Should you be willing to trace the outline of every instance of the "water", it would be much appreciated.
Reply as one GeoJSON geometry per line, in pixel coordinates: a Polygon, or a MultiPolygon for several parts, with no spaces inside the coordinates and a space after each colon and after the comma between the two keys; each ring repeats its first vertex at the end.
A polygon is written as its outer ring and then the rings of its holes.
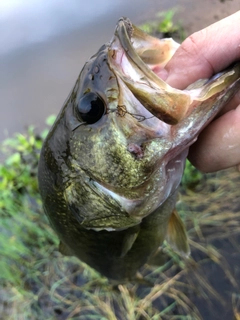
{"type": "Polygon", "coordinates": [[[23,131],[25,126],[32,124],[40,128],[43,126],[45,118],[52,113],[57,113],[74,83],[79,72],[84,63],[100,46],[111,38],[116,22],[121,15],[126,15],[136,21],[147,9],[148,5],[154,4],[154,1],[127,1],[118,0],[113,2],[109,0],[100,1],[96,0],[89,2],[72,0],[67,2],[54,0],[48,3],[38,0],[30,1],[0,1],[0,95],[1,99],[0,110],[0,141],[5,136],[17,131],[23,131]]]}
{"type": "Polygon", "coordinates": [[[218,19],[236,11],[239,0],[221,3],[217,0],[210,1],[204,0],[200,3],[187,0],[165,0],[159,1],[155,0],[118,0],[114,1],[106,0],[79,1],[75,0],[64,1],[60,0],[43,1],[39,0],[26,1],[22,0],[0,0],[0,119],[0,142],[5,136],[10,136],[15,132],[23,132],[27,125],[34,124],[39,130],[43,128],[46,117],[50,114],[57,114],[74,83],[83,65],[88,58],[97,51],[100,46],[111,38],[116,22],[120,16],[128,16],[135,24],[140,23],[155,16],[156,12],[166,10],[178,5],[178,16],[186,28],[188,33],[195,31],[218,19]]]}

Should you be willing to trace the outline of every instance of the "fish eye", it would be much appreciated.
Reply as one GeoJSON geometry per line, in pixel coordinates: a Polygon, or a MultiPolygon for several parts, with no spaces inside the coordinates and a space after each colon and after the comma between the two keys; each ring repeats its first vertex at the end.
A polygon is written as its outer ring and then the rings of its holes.
{"type": "Polygon", "coordinates": [[[93,92],[89,92],[79,99],[77,106],[77,110],[83,121],[88,124],[92,124],[95,123],[102,118],[102,117],[105,113],[105,105],[102,99],[97,94],[93,92]]]}

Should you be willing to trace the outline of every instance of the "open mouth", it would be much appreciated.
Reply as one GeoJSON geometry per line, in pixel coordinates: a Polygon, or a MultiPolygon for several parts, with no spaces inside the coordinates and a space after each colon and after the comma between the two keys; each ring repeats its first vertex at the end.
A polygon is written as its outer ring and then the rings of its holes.
{"type": "Polygon", "coordinates": [[[174,125],[178,123],[185,115],[191,99],[189,95],[182,91],[172,88],[161,79],[152,70],[157,67],[163,68],[175,52],[179,46],[173,39],[158,39],[150,36],[131,24],[130,20],[126,18],[121,18],[118,22],[113,39],[110,44],[109,55],[109,61],[117,74],[134,95],[151,114],[168,124],[174,125]]]}
{"type": "Polygon", "coordinates": [[[137,100],[153,115],[164,122],[171,125],[176,125],[191,113],[195,107],[217,94],[221,94],[225,89],[236,81],[239,77],[239,63],[232,68],[221,73],[204,83],[196,84],[185,90],[179,90],[171,87],[156,75],[153,70],[157,68],[163,68],[171,58],[179,46],[173,39],[159,39],[151,36],[142,31],[132,24],[128,18],[121,18],[116,27],[114,36],[110,43],[109,54],[109,61],[118,76],[130,90],[137,100]]]}

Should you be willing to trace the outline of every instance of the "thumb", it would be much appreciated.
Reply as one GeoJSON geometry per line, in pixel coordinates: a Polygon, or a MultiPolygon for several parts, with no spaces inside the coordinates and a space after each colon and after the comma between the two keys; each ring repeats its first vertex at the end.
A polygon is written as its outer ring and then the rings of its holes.
{"type": "Polygon", "coordinates": [[[240,164],[240,143],[239,139],[240,133],[240,105],[235,109],[230,111],[214,121],[204,129],[204,131],[200,134],[198,139],[194,145],[190,147],[189,160],[200,170],[204,172],[212,172],[228,168],[240,164]]]}
{"type": "Polygon", "coordinates": [[[180,89],[184,89],[190,84],[201,78],[208,78],[220,71],[221,71],[235,61],[240,60],[240,11],[238,11],[224,19],[219,21],[200,31],[193,34],[185,40],[165,67],[165,81],[173,87],[180,89]]]}

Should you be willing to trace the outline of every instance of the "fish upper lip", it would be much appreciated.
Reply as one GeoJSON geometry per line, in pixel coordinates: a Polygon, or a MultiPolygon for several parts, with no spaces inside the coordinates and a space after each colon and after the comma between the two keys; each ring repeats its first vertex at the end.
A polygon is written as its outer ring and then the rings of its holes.
{"type": "MultiPolygon", "coordinates": [[[[134,37],[136,37],[137,39],[137,35],[134,36],[134,31],[135,27],[128,18],[121,17],[118,22],[115,30],[113,39],[111,40],[110,45],[113,44],[116,38],[118,39],[124,51],[127,56],[141,72],[145,75],[147,79],[151,80],[151,83],[149,81],[149,86],[152,82],[160,87],[164,85],[165,89],[170,92],[172,91],[180,93],[183,91],[173,88],[162,80],[158,75],[149,68],[148,64],[144,62],[138,53],[139,51],[142,53],[137,44],[135,45],[139,48],[135,49],[134,44],[134,37]]],[[[172,39],[158,39],[150,36],[146,34],[142,31],[144,35],[152,39],[160,41],[164,41],[171,40],[170,46],[174,48],[173,52],[175,52],[180,45],[172,39]]],[[[157,63],[157,65],[161,64],[162,68],[169,61],[173,53],[169,54],[169,58],[162,63],[157,63]]],[[[139,33],[140,29],[137,28],[139,33]]]]}
{"type": "MultiPolygon", "coordinates": [[[[121,45],[125,52],[125,53],[144,74],[153,81],[157,84],[162,85],[162,80],[146,65],[136,52],[130,39],[131,35],[131,32],[133,27],[129,19],[125,18],[120,18],[116,27],[115,31],[115,35],[119,40],[121,45]]],[[[114,42],[114,38],[113,37],[112,43],[114,42]]],[[[167,85],[169,88],[170,91],[171,87],[167,85]]]]}
{"type": "Polygon", "coordinates": [[[191,102],[191,96],[186,92],[173,88],[163,81],[157,74],[152,71],[153,66],[160,65],[164,67],[176,50],[179,45],[172,39],[159,39],[149,36],[133,25],[128,19],[123,18],[118,21],[114,36],[109,45],[109,65],[114,69],[116,74],[151,114],[168,124],[173,125],[177,124],[185,115],[191,102]],[[151,55],[152,51],[154,54],[154,59],[152,62],[151,55]],[[157,54],[155,53],[162,50],[163,54],[157,54]]]}

